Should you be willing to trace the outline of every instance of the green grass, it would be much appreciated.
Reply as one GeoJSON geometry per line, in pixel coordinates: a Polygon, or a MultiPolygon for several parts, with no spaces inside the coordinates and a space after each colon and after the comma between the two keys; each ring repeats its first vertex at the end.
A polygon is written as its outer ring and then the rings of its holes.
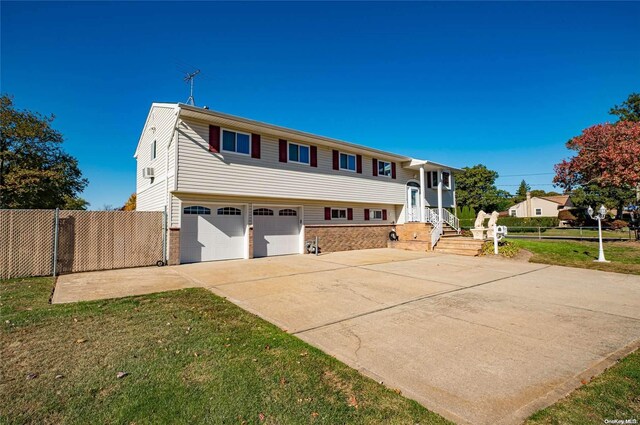
{"type": "Polygon", "coordinates": [[[59,305],[48,305],[53,282],[49,277],[0,281],[2,329],[0,344],[0,424],[74,424],[78,423],[151,424],[225,423],[235,424],[342,423],[442,424],[448,422],[414,402],[362,375],[333,358],[204,289],[193,289],[106,301],[59,305]],[[118,371],[129,372],[127,377],[116,379],[118,371]],[[27,379],[28,374],[37,374],[36,379],[27,379]]]}
{"type": "Polygon", "coordinates": [[[598,258],[598,242],[555,241],[545,240],[541,241],[517,239],[509,239],[509,241],[524,249],[530,251],[534,254],[530,260],[531,262],[576,267],[632,274],[640,274],[640,244],[633,242],[608,242],[604,244],[605,257],[611,263],[600,263],[592,261],[598,258]]]}
{"type": "Polygon", "coordinates": [[[573,424],[577,425],[590,424],[604,424],[605,419],[633,419],[640,420],[640,351],[636,351],[625,358],[592,381],[573,392],[567,397],[551,406],[532,415],[526,423],[527,425],[548,424],[573,424]]]}
{"type": "MultiPolygon", "coordinates": [[[[548,229],[542,229],[540,235],[543,237],[575,237],[598,238],[598,229],[592,229],[566,228],[550,228],[548,229]]],[[[616,231],[614,230],[603,230],[602,232],[603,238],[626,240],[632,239],[636,236],[633,232],[630,236],[628,229],[616,231]]],[[[527,228],[522,231],[518,230],[516,233],[515,228],[509,226],[509,230],[515,235],[538,236],[538,230],[534,228],[527,228]]]]}

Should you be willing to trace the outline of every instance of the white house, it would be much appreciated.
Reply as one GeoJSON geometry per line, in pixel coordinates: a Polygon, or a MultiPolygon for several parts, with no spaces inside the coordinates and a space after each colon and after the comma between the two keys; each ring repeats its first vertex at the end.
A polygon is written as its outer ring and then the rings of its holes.
{"type": "Polygon", "coordinates": [[[202,261],[269,256],[305,252],[305,241],[320,236],[320,248],[327,251],[385,246],[393,223],[445,221],[455,228],[458,220],[444,208],[455,207],[455,184],[450,166],[371,148],[184,104],[154,103],[149,112],[134,156],[137,161],[137,209],[143,211],[166,211],[169,225],[168,240],[168,257],[171,264],[202,261]]]}
{"type": "Polygon", "coordinates": [[[525,200],[509,208],[509,216],[516,217],[558,217],[559,212],[563,210],[572,209],[574,206],[570,199],[569,195],[565,195],[538,197],[532,197],[528,191],[525,200]]]}

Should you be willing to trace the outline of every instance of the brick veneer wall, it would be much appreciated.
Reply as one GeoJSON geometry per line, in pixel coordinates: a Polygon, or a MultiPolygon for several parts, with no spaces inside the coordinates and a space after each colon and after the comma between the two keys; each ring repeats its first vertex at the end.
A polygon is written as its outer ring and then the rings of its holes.
{"type": "Polygon", "coordinates": [[[173,228],[169,228],[167,241],[168,243],[168,255],[167,259],[168,265],[180,265],[180,228],[173,228]]]}
{"type": "Polygon", "coordinates": [[[317,235],[319,238],[320,253],[340,251],[365,249],[380,248],[387,248],[388,235],[393,226],[391,225],[307,225],[305,228],[305,240],[313,240],[317,235]]]}

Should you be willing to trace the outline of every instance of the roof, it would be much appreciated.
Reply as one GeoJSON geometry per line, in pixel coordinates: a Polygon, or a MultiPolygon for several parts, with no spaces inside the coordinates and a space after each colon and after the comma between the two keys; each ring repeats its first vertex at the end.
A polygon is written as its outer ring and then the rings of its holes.
{"type": "Polygon", "coordinates": [[[548,196],[538,197],[542,199],[543,199],[560,204],[561,205],[566,205],[570,197],[569,195],[559,195],[555,196],[548,196]]]}
{"type": "Polygon", "coordinates": [[[460,169],[436,162],[424,160],[418,160],[405,155],[398,154],[336,139],[279,126],[207,109],[181,103],[153,103],[149,115],[154,107],[172,107],[177,109],[178,116],[207,121],[213,118],[218,122],[232,126],[240,125],[244,128],[258,132],[265,132],[271,135],[288,139],[295,139],[300,141],[322,145],[335,148],[348,148],[352,150],[365,152],[370,155],[389,160],[403,162],[403,166],[413,168],[421,164],[427,168],[444,168],[459,172],[460,169]]]}

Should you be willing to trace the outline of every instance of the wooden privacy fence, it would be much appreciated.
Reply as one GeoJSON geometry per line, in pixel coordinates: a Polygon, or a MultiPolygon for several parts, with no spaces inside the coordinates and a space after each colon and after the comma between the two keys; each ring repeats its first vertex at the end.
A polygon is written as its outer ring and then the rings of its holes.
{"type": "Polygon", "coordinates": [[[86,211],[64,210],[0,210],[0,279],[31,276],[42,276],[54,274],[155,265],[159,261],[165,261],[165,216],[163,212],[86,211]]]}

